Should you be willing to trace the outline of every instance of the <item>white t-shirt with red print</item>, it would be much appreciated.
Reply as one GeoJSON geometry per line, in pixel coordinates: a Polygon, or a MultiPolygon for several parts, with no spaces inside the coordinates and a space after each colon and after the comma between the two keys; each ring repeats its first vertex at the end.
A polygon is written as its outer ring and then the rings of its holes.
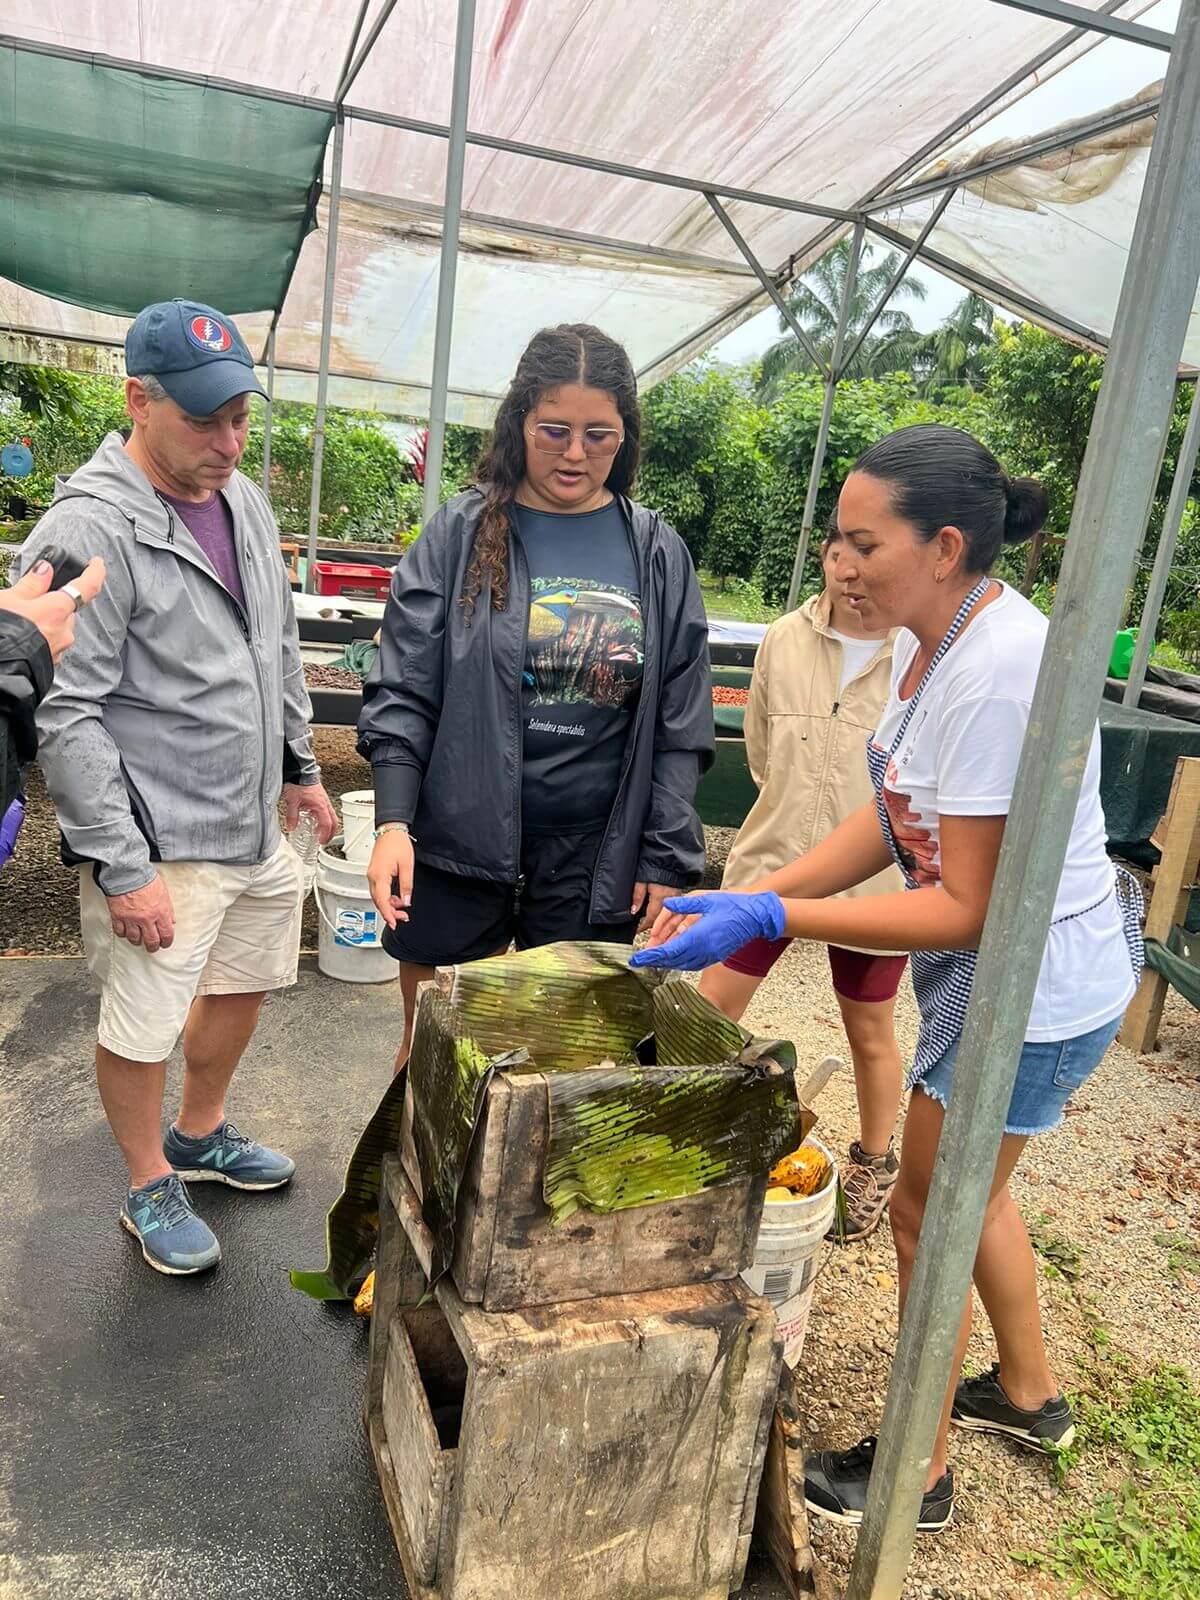
{"type": "MultiPolygon", "coordinates": [[[[883,796],[893,834],[919,887],[941,884],[939,816],[1007,816],[1049,623],[1039,611],[1011,588],[1002,585],[1002,594],[974,616],[938,666],[896,751],[887,764],[883,796]]],[[[1098,728],[1094,733],[1026,1036],[1030,1041],[1056,1041],[1084,1034],[1121,1015],[1136,987],[1115,886],[1115,870],[1105,851],[1106,830],[1099,796],[1100,742],[1098,728]]],[[[908,704],[897,693],[919,647],[915,636],[903,629],[895,642],[891,693],[872,742],[880,750],[889,750],[908,704]]]]}

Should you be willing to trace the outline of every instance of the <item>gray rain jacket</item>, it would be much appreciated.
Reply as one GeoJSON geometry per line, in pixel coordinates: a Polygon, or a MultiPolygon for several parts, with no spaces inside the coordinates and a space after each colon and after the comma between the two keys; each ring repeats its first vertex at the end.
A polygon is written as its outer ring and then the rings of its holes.
{"type": "Polygon", "coordinates": [[[99,886],[108,896],[131,892],[151,882],[158,859],[254,865],[269,858],[280,842],[277,808],[283,781],[318,782],[309,729],[311,707],[304,682],[295,617],[273,515],[264,493],[238,472],[223,491],[232,511],[245,611],[227,590],[191,533],[126,452],[120,433],[111,433],[89,462],[56,486],[55,500],[26,543],[21,560],[25,570],[52,544],[83,560],[99,554],[108,568],[104,590],[78,614],[75,639],[38,711],[39,759],[57,810],[68,864],[94,863],[99,886]]]}
{"type": "MultiPolygon", "coordinates": [[[[518,882],[522,764],[522,678],[531,584],[518,534],[510,538],[508,605],[498,613],[481,594],[469,625],[460,601],[483,496],[471,490],[444,505],[396,567],[383,623],[380,653],[365,686],[358,747],[374,767],[377,821],[411,820],[418,859],[438,869],[504,883],[518,882]]],[[[596,862],[590,914],[595,923],[627,921],[634,882],[643,880],[685,889],[698,883],[704,870],[704,836],[693,801],[698,778],[714,759],[714,734],[706,616],[689,554],[681,539],[655,512],[621,498],[638,572],[645,632],[642,688],[625,753],[622,777],[596,862]]]]}

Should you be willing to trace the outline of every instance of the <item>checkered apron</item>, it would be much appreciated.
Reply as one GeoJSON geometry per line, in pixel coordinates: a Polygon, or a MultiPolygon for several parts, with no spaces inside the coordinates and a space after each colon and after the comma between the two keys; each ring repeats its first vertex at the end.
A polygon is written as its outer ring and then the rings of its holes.
{"type": "MultiPolygon", "coordinates": [[[[964,949],[944,951],[914,951],[911,956],[912,980],[921,1019],[916,1053],[906,1080],[906,1088],[912,1088],[960,1037],[970,998],[977,961],[977,951],[964,949]]],[[[875,744],[873,735],[867,742],[867,758],[881,828],[892,855],[909,889],[920,887],[896,841],[882,796],[887,766],[900,747],[922,697],[936,669],[959,634],[971,610],[986,595],[990,580],[984,577],[965,598],[907,706],[890,747],[886,752],[875,744]]],[[[1092,905],[1057,921],[1053,925],[1087,915],[1115,892],[1121,907],[1123,929],[1136,980],[1145,961],[1141,925],[1144,903],[1139,884],[1124,869],[1116,868],[1114,884],[1092,905]]]]}

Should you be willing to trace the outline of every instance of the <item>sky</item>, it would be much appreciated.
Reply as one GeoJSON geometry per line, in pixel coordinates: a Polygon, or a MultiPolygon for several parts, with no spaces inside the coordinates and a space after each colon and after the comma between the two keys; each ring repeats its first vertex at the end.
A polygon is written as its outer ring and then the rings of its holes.
{"type": "MultiPolygon", "coordinates": [[[[999,139],[1033,137],[1061,123],[1096,112],[1137,93],[1162,72],[1165,59],[1154,50],[1108,38],[1009,107],[962,145],[962,152],[999,139]]],[[[778,313],[771,305],[716,344],[709,353],[720,360],[736,364],[754,360],[781,336],[778,313]]],[[[926,284],[925,301],[905,300],[895,304],[910,315],[918,329],[926,332],[944,320],[966,291],[931,268],[914,266],[909,272],[926,284]]],[[[1124,7],[1124,14],[1148,25],[1172,32],[1178,16],[1179,0],[1162,0],[1145,8],[1124,7]]]]}

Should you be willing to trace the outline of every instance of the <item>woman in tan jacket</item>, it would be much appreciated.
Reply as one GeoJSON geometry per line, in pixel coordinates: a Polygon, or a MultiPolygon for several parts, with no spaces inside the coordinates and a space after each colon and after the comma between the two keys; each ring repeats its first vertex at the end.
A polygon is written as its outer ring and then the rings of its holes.
{"type": "MultiPolygon", "coordinates": [[[[831,579],[834,533],[822,545],[826,590],[771,625],[757,654],[744,722],[747,760],[760,795],[744,822],[728,858],[722,887],[746,887],[805,853],[873,797],[864,751],[890,689],[892,637],[868,631],[831,579]]],[[[902,1067],[893,1024],[894,1001],[907,957],[828,946],[831,973],[853,1061],[861,1129],[843,1173],[847,1239],[864,1238],[877,1227],[900,1168],[891,1142],[901,1094],[902,1067]]],[[[757,939],[703,974],[700,991],[730,1017],[739,1020],[764,977],[791,941],[757,939]]],[[[897,868],[893,866],[845,893],[849,896],[899,892],[902,884],[897,868]]]]}

